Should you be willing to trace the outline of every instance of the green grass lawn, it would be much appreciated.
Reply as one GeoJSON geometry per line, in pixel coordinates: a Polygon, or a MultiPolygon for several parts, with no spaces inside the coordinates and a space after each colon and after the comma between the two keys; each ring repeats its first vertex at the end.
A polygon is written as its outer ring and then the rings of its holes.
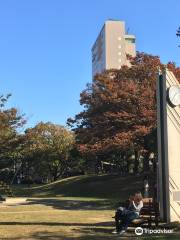
{"type": "Polygon", "coordinates": [[[38,186],[34,186],[32,185],[30,189],[26,186],[17,186],[13,189],[16,196],[44,197],[57,197],[61,196],[74,197],[83,197],[94,198],[113,199],[123,200],[128,198],[130,194],[143,188],[143,177],[139,176],[139,177],[130,176],[126,177],[122,177],[115,175],[99,175],[97,176],[91,175],[87,176],[81,176],[73,177],[57,181],[49,184],[38,186]]]}
{"type": "MultiPolygon", "coordinates": [[[[41,240],[45,239],[54,240],[103,240],[118,239],[121,237],[112,235],[111,232],[113,229],[113,220],[112,218],[114,211],[104,204],[103,200],[99,199],[77,198],[65,198],[62,197],[58,198],[30,198],[27,203],[17,206],[0,206],[0,239],[28,240],[30,239],[41,240]],[[103,202],[101,207],[101,200],[103,202]]],[[[135,235],[133,229],[129,229],[128,233],[124,236],[120,238],[124,239],[139,239],[135,235]]],[[[157,237],[160,239],[172,239],[174,240],[179,239],[179,236],[169,236],[157,237]]],[[[157,238],[145,236],[140,239],[157,239],[157,238]]]]}
{"type": "MultiPolygon", "coordinates": [[[[128,177],[108,176],[82,176],[72,178],[41,186],[33,186],[29,189],[19,186],[14,188],[16,196],[24,196],[28,197],[28,201],[16,206],[10,206],[0,205],[0,239],[28,240],[30,239],[41,240],[45,239],[52,240],[93,240],[128,239],[157,239],[155,236],[151,237],[145,236],[138,238],[135,235],[133,229],[129,229],[128,233],[123,237],[111,235],[114,223],[112,218],[117,201],[126,199],[131,192],[140,188],[141,177],[136,178],[132,176],[128,177]]],[[[174,239],[172,240],[180,239],[180,236],[176,235],[158,237],[158,239],[174,239]]]]}

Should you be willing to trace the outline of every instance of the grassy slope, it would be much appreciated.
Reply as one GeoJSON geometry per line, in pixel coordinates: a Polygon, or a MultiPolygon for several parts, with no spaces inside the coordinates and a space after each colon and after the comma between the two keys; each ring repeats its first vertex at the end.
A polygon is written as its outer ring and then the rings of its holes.
{"type": "Polygon", "coordinates": [[[102,175],[98,176],[91,175],[87,176],[83,176],[73,177],[57,181],[46,185],[36,186],[35,187],[31,186],[30,188],[19,186],[14,188],[15,196],[39,197],[60,197],[58,196],[67,197],[93,198],[110,199],[116,199],[123,200],[127,198],[130,194],[137,190],[142,190],[143,182],[141,177],[127,176],[129,177],[123,177],[112,175],[102,175]]]}
{"type": "MultiPolygon", "coordinates": [[[[111,232],[114,226],[114,221],[112,218],[114,211],[111,201],[115,202],[115,200],[123,200],[127,198],[129,194],[137,190],[141,190],[142,186],[142,177],[132,177],[134,176],[123,177],[108,175],[102,176],[84,176],[74,177],[58,181],[50,184],[39,186],[33,186],[30,188],[25,188],[25,186],[19,186],[14,188],[16,196],[29,196],[28,203],[17,206],[8,206],[5,208],[0,205],[0,239],[12,239],[16,240],[31,239],[38,240],[42,239],[55,240],[106,240],[119,239],[119,236],[113,236],[111,232]]],[[[159,240],[170,239],[179,239],[179,235],[175,235],[158,237],[159,240]]],[[[135,237],[134,232],[129,231],[125,237],[121,239],[139,239],[135,237]]],[[[145,236],[140,239],[157,239],[156,237],[145,236]]]]}

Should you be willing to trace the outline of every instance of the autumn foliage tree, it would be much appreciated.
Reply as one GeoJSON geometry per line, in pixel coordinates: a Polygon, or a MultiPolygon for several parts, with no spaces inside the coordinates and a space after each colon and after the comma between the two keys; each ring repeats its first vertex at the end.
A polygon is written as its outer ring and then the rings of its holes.
{"type": "Polygon", "coordinates": [[[47,123],[39,122],[35,127],[27,129],[25,132],[25,142],[23,150],[24,160],[23,164],[26,166],[26,171],[25,175],[29,175],[33,178],[48,179],[56,180],[60,177],[64,176],[68,170],[70,163],[70,152],[74,146],[74,134],[62,126],[48,122],[47,123]]]}
{"type": "Polygon", "coordinates": [[[6,104],[10,96],[11,95],[3,96],[4,95],[0,96],[0,177],[7,178],[8,178],[8,174],[13,171],[14,165],[19,156],[19,151],[21,147],[22,143],[22,140],[18,131],[18,129],[22,127],[25,123],[26,121],[23,115],[19,114],[17,109],[16,108],[12,108],[6,109],[6,104]]]}
{"type": "Polygon", "coordinates": [[[170,62],[167,64],[167,68],[174,73],[174,74],[179,82],[180,84],[180,67],[176,67],[176,66],[175,62],[170,62]]]}
{"type": "MultiPolygon", "coordinates": [[[[115,157],[116,161],[122,161],[122,156],[128,152],[134,153],[135,161],[134,171],[136,171],[138,166],[138,161],[140,154],[146,153],[148,144],[145,144],[145,137],[153,131],[156,127],[156,99],[155,94],[157,73],[158,69],[162,67],[159,57],[150,55],[143,53],[137,53],[137,57],[133,58],[129,57],[132,67],[124,66],[119,70],[108,70],[101,74],[96,76],[92,84],[88,84],[86,89],[80,94],[80,102],[84,109],[83,111],[76,115],[74,119],[68,119],[68,124],[72,127],[76,134],[77,143],[82,154],[92,163],[93,162],[95,167],[103,157],[107,159],[111,162],[115,157]]],[[[169,66],[172,67],[174,72],[176,72],[176,68],[173,63],[169,63],[169,66]]],[[[178,75],[180,71],[178,70],[178,75]]]]}

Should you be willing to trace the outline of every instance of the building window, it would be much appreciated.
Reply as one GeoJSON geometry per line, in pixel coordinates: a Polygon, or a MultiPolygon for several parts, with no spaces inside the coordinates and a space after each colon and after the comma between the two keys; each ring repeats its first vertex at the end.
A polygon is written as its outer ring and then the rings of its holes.
{"type": "Polygon", "coordinates": [[[126,42],[131,43],[135,43],[135,38],[126,38],[126,40],[125,38],[126,42]]]}

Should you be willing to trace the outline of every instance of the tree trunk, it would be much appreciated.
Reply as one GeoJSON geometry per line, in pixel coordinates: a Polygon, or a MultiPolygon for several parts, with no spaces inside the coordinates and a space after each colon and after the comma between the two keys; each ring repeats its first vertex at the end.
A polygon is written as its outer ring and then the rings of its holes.
{"type": "Polygon", "coordinates": [[[154,154],[153,165],[153,172],[156,173],[157,171],[157,154],[154,154]]]}
{"type": "Polygon", "coordinates": [[[131,161],[127,160],[126,173],[127,174],[129,174],[130,168],[130,162],[131,161]]]}
{"type": "Polygon", "coordinates": [[[138,173],[139,161],[139,153],[136,149],[134,152],[135,156],[134,166],[133,173],[136,174],[138,173]]]}
{"type": "Polygon", "coordinates": [[[149,158],[150,154],[148,151],[147,153],[145,153],[143,161],[143,171],[146,172],[150,170],[149,162],[149,158]]]}

